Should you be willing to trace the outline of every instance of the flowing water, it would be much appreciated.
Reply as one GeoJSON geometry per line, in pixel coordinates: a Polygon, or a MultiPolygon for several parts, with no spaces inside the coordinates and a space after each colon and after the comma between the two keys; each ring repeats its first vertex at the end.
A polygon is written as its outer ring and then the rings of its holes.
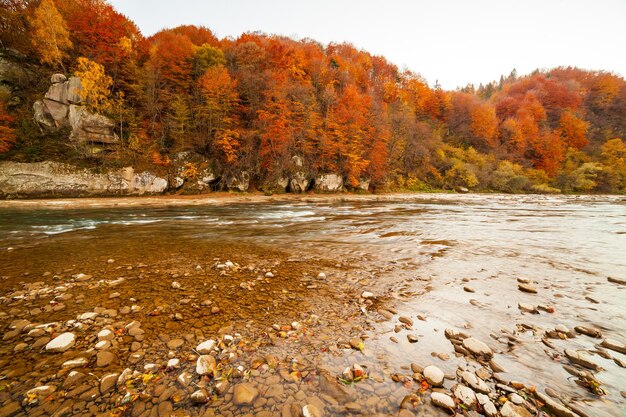
{"type": "MultiPolygon", "coordinates": [[[[446,328],[459,329],[492,346],[506,377],[542,391],[549,386],[591,416],[621,416],[626,408],[622,392],[626,390],[626,370],[616,362],[626,361],[626,356],[612,351],[604,357],[594,352],[600,340],[579,334],[572,338],[551,339],[551,346],[541,342],[545,331],[564,324],[569,330],[580,325],[600,330],[603,336],[626,342],[626,286],[607,281],[608,276],[626,280],[626,198],[600,196],[400,195],[381,198],[357,197],[268,200],[261,202],[221,202],[147,206],[60,204],[51,201],[29,207],[5,203],[0,209],[0,275],[27,282],[26,271],[38,277],[45,271],[79,266],[71,273],[85,271],[111,257],[130,265],[137,262],[176,261],[213,259],[218,248],[228,248],[226,256],[256,252],[260,249],[282,253],[283,275],[303,276],[325,288],[322,296],[332,298],[333,287],[347,296],[336,305],[346,307],[346,321],[360,314],[361,328],[342,327],[366,339],[364,352],[347,349],[314,349],[317,364],[338,375],[345,366],[360,360],[379,375],[377,382],[389,389],[377,389],[379,397],[393,398],[379,412],[395,415],[399,401],[412,389],[391,382],[390,374],[406,372],[409,363],[435,364],[451,376],[467,362],[462,355],[455,356],[453,346],[443,335],[446,328]],[[562,366],[569,363],[563,353],[566,348],[591,350],[593,359],[603,368],[594,375],[607,393],[601,398],[578,385],[562,366]],[[394,330],[396,322],[381,319],[374,310],[386,305],[399,316],[410,316],[415,323],[411,329],[394,330]],[[554,313],[527,314],[517,309],[519,303],[553,307],[554,313]],[[535,295],[519,291],[517,278],[528,278],[539,292],[535,295]],[[358,297],[363,290],[374,293],[376,301],[373,306],[358,297]],[[310,279],[323,270],[329,277],[322,283],[310,279]],[[405,334],[416,334],[420,342],[408,343],[405,334]],[[506,332],[517,335],[514,343],[502,339],[506,332]]],[[[319,306],[321,315],[326,314],[313,295],[298,303],[285,303],[285,308],[297,315],[319,306]]],[[[254,258],[270,262],[271,253],[254,258]]],[[[326,334],[323,343],[338,342],[326,334]]],[[[360,412],[353,407],[342,412],[360,412]]],[[[341,310],[332,313],[341,317],[341,310]]]]}

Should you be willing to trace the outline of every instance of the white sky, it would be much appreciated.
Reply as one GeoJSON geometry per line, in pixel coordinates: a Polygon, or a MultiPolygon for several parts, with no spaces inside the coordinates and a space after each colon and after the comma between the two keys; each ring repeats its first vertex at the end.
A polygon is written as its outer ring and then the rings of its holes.
{"type": "Polygon", "coordinates": [[[421,73],[432,85],[438,79],[443,88],[451,89],[471,83],[476,85],[494,80],[516,68],[519,75],[526,74],[537,68],[551,68],[557,66],[576,66],[587,69],[611,71],[626,76],[626,0],[389,0],[385,1],[361,0],[218,0],[109,0],[117,9],[135,22],[146,36],[166,27],[191,24],[208,26],[218,37],[238,37],[242,32],[255,31],[285,35],[295,38],[311,38],[326,44],[330,42],[348,42],[375,55],[382,55],[401,69],[406,68],[421,73]]]}

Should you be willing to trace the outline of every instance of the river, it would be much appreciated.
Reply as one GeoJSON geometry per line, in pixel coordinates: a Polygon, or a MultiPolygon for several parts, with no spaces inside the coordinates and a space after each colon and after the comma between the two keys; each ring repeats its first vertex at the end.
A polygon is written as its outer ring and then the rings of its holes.
{"type": "MultiPolygon", "coordinates": [[[[496,379],[519,390],[526,408],[535,413],[534,393],[547,391],[584,416],[622,416],[626,407],[626,355],[598,346],[605,337],[624,345],[626,338],[626,286],[608,279],[626,280],[626,198],[615,196],[457,195],[414,195],[281,198],[235,198],[131,204],[142,199],[98,200],[93,204],[73,201],[5,202],[0,205],[0,272],[4,280],[0,310],[4,327],[18,319],[64,322],[97,306],[119,309],[126,304],[144,302],[144,310],[123,320],[141,320],[149,336],[165,343],[179,334],[191,347],[202,338],[234,331],[251,340],[257,355],[275,355],[282,370],[301,362],[300,376],[276,380],[267,364],[245,376],[261,394],[249,407],[231,396],[237,378],[222,397],[199,407],[188,400],[172,401],[174,410],[185,410],[192,416],[211,409],[227,415],[296,413],[295,409],[309,403],[329,415],[397,415],[402,403],[403,412],[426,416],[434,412],[426,391],[410,378],[415,370],[433,363],[447,375],[443,388],[449,395],[463,370],[475,371],[487,380],[495,404],[506,392],[495,387],[496,379]],[[88,295],[100,285],[73,288],[74,296],[88,294],[76,305],[69,299],[49,317],[38,316],[36,299],[59,299],[53,288],[81,272],[101,279],[126,278],[117,297],[88,295]],[[445,329],[456,329],[488,344],[500,369],[494,379],[488,363],[458,352],[444,334],[445,329]],[[314,380],[325,371],[334,376],[355,362],[365,366],[371,378],[348,386],[348,400],[314,380]],[[585,369],[567,359],[565,349],[584,351],[598,368],[590,372],[606,395],[589,392],[566,368],[585,369]],[[207,296],[223,312],[206,316],[188,308],[207,296]],[[603,337],[596,339],[573,330],[577,325],[600,331],[603,337]],[[42,291],[44,295],[16,301],[15,291],[42,291]],[[365,349],[350,349],[349,339],[361,338],[365,349]],[[247,272],[232,285],[222,285],[224,278],[247,272]],[[519,283],[528,282],[537,293],[519,291],[519,283]],[[146,311],[163,312],[163,321],[152,320],[146,311]],[[409,407],[404,399],[413,394],[420,398],[409,407]],[[292,320],[301,321],[307,331],[289,325],[292,320]],[[539,309],[533,314],[522,310],[519,304],[539,309]],[[173,289],[174,281],[183,285],[181,296],[173,289]],[[230,272],[226,260],[242,265],[230,272]],[[212,285],[213,293],[192,287],[212,285]],[[409,318],[411,323],[398,322],[399,317],[409,318]],[[31,289],[28,282],[44,282],[31,289]],[[552,331],[562,325],[567,332],[552,331]],[[183,298],[179,307],[172,298],[183,298]]],[[[5,407],[41,381],[37,378],[13,376],[15,367],[34,373],[27,362],[46,356],[29,349],[14,351],[17,342],[31,344],[37,339],[19,336],[1,342],[3,379],[16,382],[2,392],[5,407]]],[[[105,402],[83,399],[86,416],[113,407],[130,414],[135,408],[122,407],[123,393],[112,393],[105,402]]],[[[115,320],[104,318],[88,323],[95,328],[120,325],[115,320]]],[[[159,357],[158,349],[146,348],[140,365],[159,357]]],[[[21,411],[52,410],[38,399],[21,411]]],[[[57,399],[58,406],[76,407],[80,399],[57,399]]],[[[60,396],[63,377],[47,378],[60,396]]],[[[254,361],[254,354],[244,348],[237,356],[254,361]]],[[[85,338],[86,358],[97,355],[85,338]]],[[[123,359],[109,369],[118,372],[126,366],[123,359]]],[[[138,416],[152,407],[134,405],[138,416]]],[[[111,348],[127,352],[122,339],[111,348]]],[[[188,397],[196,388],[180,391],[188,397]]],[[[216,387],[203,388],[211,396],[216,387]]]]}

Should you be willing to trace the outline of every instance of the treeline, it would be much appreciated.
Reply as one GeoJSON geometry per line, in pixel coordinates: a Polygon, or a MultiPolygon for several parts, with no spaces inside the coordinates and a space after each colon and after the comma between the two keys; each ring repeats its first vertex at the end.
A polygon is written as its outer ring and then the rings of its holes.
{"type": "MultiPolygon", "coordinates": [[[[114,153],[99,156],[99,161],[134,161],[167,167],[179,152],[192,151],[205,157],[217,172],[248,172],[258,188],[264,188],[300,170],[310,174],[337,173],[353,186],[366,179],[377,189],[421,191],[462,187],[509,192],[626,192],[626,81],[611,72],[558,68],[519,77],[514,73],[488,85],[449,91],[430,86],[418,73],[402,71],[382,58],[345,44],[324,45],[309,39],[299,40],[248,32],[235,39],[219,39],[205,27],[185,26],[163,30],[145,39],[134,24],[102,0],[8,0],[0,15],[2,45],[40,62],[39,72],[43,80],[55,72],[78,73],[90,82],[86,88],[91,108],[116,120],[122,141],[114,153]]],[[[5,158],[22,159],[47,157],[32,151],[37,133],[31,126],[33,96],[0,106],[0,150],[5,158]]]]}

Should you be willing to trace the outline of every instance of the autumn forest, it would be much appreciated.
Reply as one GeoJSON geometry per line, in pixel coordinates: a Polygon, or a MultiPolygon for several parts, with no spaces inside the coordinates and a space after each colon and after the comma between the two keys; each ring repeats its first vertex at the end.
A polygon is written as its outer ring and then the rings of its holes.
{"type": "Polygon", "coordinates": [[[524,76],[513,71],[488,84],[448,91],[429,83],[416,72],[400,69],[380,56],[374,56],[349,44],[321,44],[311,39],[298,40],[259,33],[245,33],[235,39],[218,39],[207,27],[181,26],[144,37],[135,24],[102,0],[7,0],[0,10],[0,39],[3,51],[36,75],[37,81],[14,85],[0,95],[0,159],[28,162],[54,160],[99,167],[147,166],[165,173],[182,151],[200,156],[186,166],[186,175],[192,176],[205,163],[218,173],[248,172],[254,188],[270,192],[277,181],[301,170],[312,176],[330,172],[341,176],[348,190],[367,180],[371,191],[420,191],[466,189],[481,191],[554,193],[569,192],[623,193],[626,187],[626,81],[614,72],[563,67],[537,70],[524,76]],[[114,120],[119,141],[112,150],[86,154],[67,142],[67,131],[48,132],[33,120],[33,103],[47,90],[52,73],[81,76],[89,108],[114,120]]]}

